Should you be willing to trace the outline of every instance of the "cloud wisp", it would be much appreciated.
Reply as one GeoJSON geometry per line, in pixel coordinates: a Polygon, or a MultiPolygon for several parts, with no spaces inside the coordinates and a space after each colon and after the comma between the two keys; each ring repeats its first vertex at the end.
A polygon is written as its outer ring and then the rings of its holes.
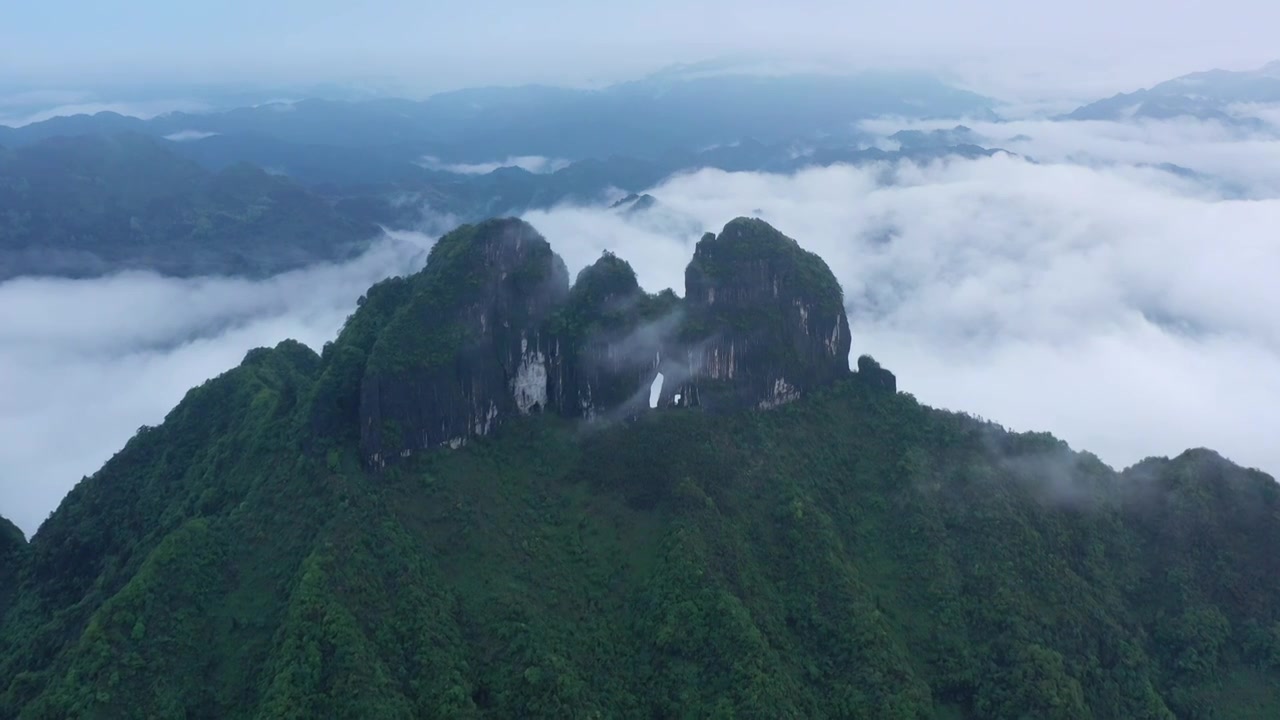
{"type": "Polygon", "coordinates": [[[534,174],[550,174],[571,164],[567,160],[537,156],[512,156],[504,160],[481,163],[447,163],[434,156],[427,155],[420,159],[420,164],[426,169],[443,171],[463,175],[485,175],[501,168],[519,168],[534,174]]]}

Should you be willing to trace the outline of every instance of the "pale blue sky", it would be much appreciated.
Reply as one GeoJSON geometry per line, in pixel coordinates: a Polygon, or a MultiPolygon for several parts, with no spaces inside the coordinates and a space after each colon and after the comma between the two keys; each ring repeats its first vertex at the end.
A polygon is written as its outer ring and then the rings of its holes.
{"type": "Polygon", "coordinates": [[[1126,85],[1210,66],[1249,67],[1273,58],[1275,27],[1280,27],[1280,4],[1270,0],[970,0],[903,0],[868,2],[746,0],[611,2],[596,0],[548,0],[536,3],[489,0],[418,2],[403,0],[0,0],[0,84],[30,87],[114,81],[197,81],[254,79],[308,81],[392,76],[427,90],[482,83],[591,82],[631,76],[670,63],[747,50],[784,54],[822,53],[860,64],[917,62],[944,66],[985,57],[991,72],[1075,74],[1074,83],[1126,85]]]}

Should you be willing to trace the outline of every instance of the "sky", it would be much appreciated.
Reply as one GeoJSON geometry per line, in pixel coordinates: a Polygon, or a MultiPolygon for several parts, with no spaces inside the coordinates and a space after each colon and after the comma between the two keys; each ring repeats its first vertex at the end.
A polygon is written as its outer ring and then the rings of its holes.
{"type": "Polygon", "coordinates": [[[968,74],[987,89],[1014,95],[1037,95],[1048,86],[1076,93],[1116,91],[1209,66],[1243,69],[1275,59],[1274,28],[1280,25],[1280,6],[1268,0],[1074,0],[1067,2],[904,0],[893,3],[852,3],[833,0],[714,0],[703,2],[602,3],[594,0],[550,0],[544,3],[517,3],[506,0],[375,0],[357,4],[342,0],[199,0],[177,3],[167,0],[44,0],[28,3],[6,1],[0,13],[0,85],[25,90],[70,89],[182,82],[389,82],[408,91],[424,92],[478,84],[538,82],[589,84],[630,78],[673,63],[741,52],[820,57],[845,65],[919,64],[968,74]]]}

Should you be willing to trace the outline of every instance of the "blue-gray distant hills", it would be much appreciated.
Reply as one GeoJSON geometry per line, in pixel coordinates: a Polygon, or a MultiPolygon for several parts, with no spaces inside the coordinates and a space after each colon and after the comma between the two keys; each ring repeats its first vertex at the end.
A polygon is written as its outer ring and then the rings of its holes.
{"type": "Polygon", "coordinates": [[[691,65],[597,91],[546,87],[484,88],[445,93],[425,100],[309,101],[268,104],[205,114],[173,113],[145,120],[112,113],[59,117],[17,128],[0,127],[0,199],[7,210],[0,218],[0,279],[32,274],[85,277],[134,268],[181,276],[216,274],[263,276],[321,261],[339,260],[359,251],[382,227],[421,227],[424,209],[465,222],[569,203],[594,204],[649,189],[676,172],[697,168],[743,171],[793,172],[804,167],[989,155],[967,128],[895,135],[899,150],[876,149],[858,121],[885,114],[919,119],[961,115],[989,117],[991,100],[924,76],[900,74],[758,76],[708,73],[720,68],[691,65]]]}
{"type": "Polygon", "coordinates": [[[675,148],[696,149],[749,137],[765,142],[848,134],[858,120],[886,115],[911,118],[989,116],[994,101],[921,74],[872,73],[844,76],[814,74],[779,76],[739,74],[703,75],[694,68],[678,68],[602,89],[576,89],[540,86],[477,88],[437,94],[423,101],[385,99],[351,102],[320,100],[267,104],[208,114],[170,113],[146,121],[110,113],[58,118],[18,128],[0,128],[0,145],[24,144],[56,135],[126,131],[152,135],[197,137],[207,134],[278,138],[295,144],[341,147],[402,147],[453,162],[485,162],[513,155],[538,155],[572,160],[616,154],[650,157],[675,148]]]}
{"type": "Polygon", "coordinates": [[[1149,88],[1121,94],[1080,107],[1062,118],[1073,120],[1118,120],[1141,119],[1161,120],[1187,117],[1205,120],[1217,120],[1227,124],[1260,129],[1266,126],[1256,119],[1231,112],[1236,105],[1280,103],[1280,60],[1255,70],[1243,71],[1212,70],[1193,73],[1166,81],[1149,88]]]}

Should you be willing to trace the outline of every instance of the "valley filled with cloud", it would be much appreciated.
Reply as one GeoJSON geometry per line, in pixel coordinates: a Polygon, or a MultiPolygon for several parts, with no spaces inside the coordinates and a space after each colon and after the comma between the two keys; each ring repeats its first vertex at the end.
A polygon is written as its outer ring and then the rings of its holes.
{"type": "MultiPolygon", "coordinates": [[[[1274,272],[1280,265],[1280,144],[1270,135],[1203,121],[1073,122],[964,122],[1005,152],[982,158],[817,167],[786,174],[703,169],[680,172],[650,189],[654,205],[628,213],[601,202],[525,212],[575,273],[608,249],[632,263],[645,289],[683,291],[683,270],[700,235],[739,215],[759,216],[825,259],[842,283],[853,333],[853,354],[871,354],[898,375],[900,388],[928,404],[977,414],[1017,430],[1047,430],[1116,467],[1205,445],[1244,465],[1280,472],[1272,430],[1280,423],[1280,287],[1274,272]]],[[[361,293],[377,279],[421,268],[430,236],[392,232],[355,261],[291,272],[265,280],[212,278],[174,279],[135,273],[86,280],[20,278],[0,285],[0,468],[0,506],[30,534],[80,477],[93,472],[143,424],[158,424],[187,389],[237,364],[248,349],[293,337],[318,350],[337,333],[361,293]]],[[[882,119],[863,126],[886,137],[904,127],[947,128],[959,121],[911,125],[882,119]]]]}
{"type": "Polygon", "coordinates": [[[290,272],[262,281],[225,278],[175,279],[148,273],[126,273],[98,279],[22,278],[0,284],[0,469],[0,507],[29,534],[82,477],[93,473],[125,443],[141,425],[158,425],[189,389],[239,364],[248,350],[292,337],[318,350],[335,335],[369,285],[387,276],[412,272],[423,264],[429,239],[412,233],[391,233],[355,261],[290,272]]]}

